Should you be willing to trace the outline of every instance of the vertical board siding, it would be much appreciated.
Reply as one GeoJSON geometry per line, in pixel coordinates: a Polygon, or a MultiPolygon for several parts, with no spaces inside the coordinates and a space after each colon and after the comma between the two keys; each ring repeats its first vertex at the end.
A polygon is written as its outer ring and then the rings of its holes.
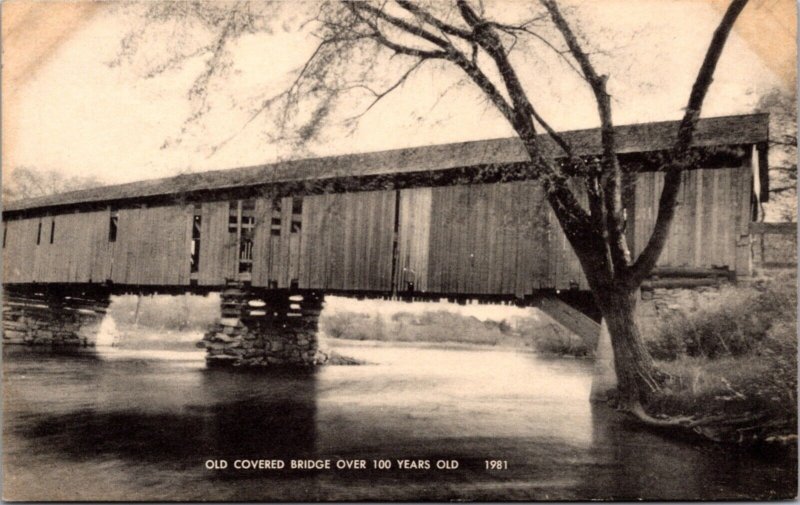
{"type": "Polygon", "coordinates": [[[233,278],[236,271],[236,242],[235,235],[228,232],[229,201],[224,201],[202,203],[202,216],[201,229],[200,260],[199,264],[198,283],[202,285],[224,285],[226,278],[233,278]]]}
{"type": "MultiPolygon", "coordinates": [[[[753,170],[757,169],[758,165],[753,163],[753,156],[746,156],[744,166],[736,173],[740,176],[730,185],[736,188],[735,194],[731,196],[731,200],[736,203],[729,209],[734,209],[735,215],[734,219],[736,232],[734,240],[736,244],[735,255],[735,271],[738,276],[748,276],[752,274],[752,255],[751,238],[749,231],[752,210],[751,208],[753,180],[753,170]]],[[[751,145],[750,150],[755,149],[751,145]]]]}
{"type": "Polygon", "coordinates": [[[260,198],[255,201],[255,225],[253,241],[253,255],[252,284],[255,286],[269,286],[270,262],[270,239],[272,200],[260,198]]]}
{"type": "MultiPolygon", "coordinates": [[[[298,286],[302,284],[300,273],[301,269],[303,245],[303,229],[307,226],[305,214],[305,208],[301,218],[301,228],[300,232],[291,233],[292,213],[292,197],[285,197],[280,199],[281,204],[280,223],[280,235],[272,236],[271,231],[271,224],[273,212],[273,199],[256,199],[256,218],[254,239],[252,284],[258,286],[270,286],[270,281],[279,288],[288,288],[296,279],[298,286]]],[[[304,208],[306,203],[304,198],[304,208]]]]}
{"type": "Polygon", "coordinates": [[[4,251],[4,282],[15,283],[31,282],[96,283],[104,282],[110,277],[110,266],[109,245],[107,241],[108,227],[108,211],[74,213],[11,221],[5,223],[8,228],[6,247],[4,251]],[[39,222],[42,226],[40,243],[36,245],[36,238],[39,222]],[[50,243],[51,227],[55,221],[53,244],[50,243]]]}
{"type": "MultiPolygon", "coordinates": [[[[440,187],[431,189],[427,292],[473,294],[513,294],[521,297],[537,289],[556,288],[565,289],[576,283],[585,288],[585,280],[576,257],[567,242],[545,200],[540,184],[534,181],[496,184],[440,187]]],[[[404,230],[406,214],[401,212],[400,230],[404,230]]],[[[414,219],[418,216],[408,214],[408,218],[414,219]]]]}
{"type": "MultiPolygon", "coordinates": [[[[312,195],[303,197],[300,232],[292,233],[292,197],[281,198],[280,235],[271,235],[272,199],[256,199],[252,281],[254,285],[287,288],[296,279],[300,288],[357,291],[405,291],[413,281],[415,291],[446,294],[495,294],[525,296],[539,289],[588,289],[580,264],[536,180],[519,182],[312,195]],[[398,257],[392,258],[396,238],[398,257]],[[394,231],[397,200],[397,237],[394,231]]],[[[111,280],[118,284],[189,285],[192,206],[119,209],[117,241],[108,242],[110,210],[95,211],[4,221],[7,232],[3,258],[3,283],[49,282],[87,283],[111,280]],[[43,227],[39,246],[35,243],[39,223],[43,227]],[[55,221],[54,242],[50,245],[50,228],[55,221]]],[[[753,178],[749,158],[743,167],[684,171],[675,216],[659,266],[680,267],[728,267],[746,275],[750,267],[749,229],[753,178]]],[[[237,234],[228,231],[229,201],[203,202],[198,283],[218,286],[238,276],[237,234]]],[[[627,234],[633,255],[638,255],[648,241],[654,225],[665,174],[658,172],[644,172],[629,176],[632,187],[622,195],[629,211],[627,234]]],[[[587,198],[580,185],[570,182],[583,206],[587,198]]]]}
{"type": "MultiPolygon", "coordinates": [[[[750,184],[745,169],[739,168],[689,170],[683,173],[676,211],[665,247],[657,266],[670,267],[727,267],[735,269],[737,228],[742,219],[738,212],[730,212],[741,205],[740,200],[750,196],[750,184]]],[[[632,250],[635,256],[643,250],[654,228],[658,203],[664,181],[664,172],[646,172],[638,174],[635,197],[636,218],[633,223],[635,234],[632,250]]]]}
{"type": "MultiPolygon", "coordinates": [[[[185,285],[189,283],[190,271],[189,253],[191,244],[187,241],[191,224],[192,215],[191,208],[182,205],[146,208],[119,209],[117,240],[113,244],[113,268],[111,277],[114,282],[120,284],[165,285],[185,285]]],[[[203,260],[201,251],[201,265],[203,260]]]]}
{"type": "Polygon", "coordinates": [[[298,261],[300,288],[340,290],[365,290],[390,291],[392,282],[391,276],[395,210],[395,191],[371,191],[367,192],[313,195],[305,197],[303,205],[303,224],[299,250],[305,251],[298,261]]]}
{"type": "Polygon", "coordinates": [[[36,245],[36,228],[39,222],[39,218],[7,221],[6,225],[8,229],[6,240],[6,247],[4,251],[4,282],[11,283],[33,282],[34,252],[36,245]]]}

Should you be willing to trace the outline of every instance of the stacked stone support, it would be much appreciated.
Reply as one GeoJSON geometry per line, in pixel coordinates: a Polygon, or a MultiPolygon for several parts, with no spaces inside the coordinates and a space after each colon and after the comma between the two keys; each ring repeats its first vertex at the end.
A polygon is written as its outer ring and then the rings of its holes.
{"type": "Polygon", "coordinates": [[[212,366],[290,367],[306,368],[325,363],[329,357],[318,346],[318,320],[322,309],[323,297],[321,293],[309,291],[295,292],[284,290],[271,290],[247,287],[230,283],[221,296],[222,314],[220,321],[212,325],[199,345],[207,350],[207,365],[212,366]]]}
{"type": "Polygon", "coordinates": [[[13,344],[59,346],[94,346],[98,329],[110,303],[108,294],[96,291],[90,292],[64,292],[43,287],[18,290],[6,289],[3,295],[3,344],[13,344]]]}
{"type": "Polygon", "coordinates": [[[642,291],[642,298],[639,304],[639,317],[641,331],[647,334],[657,333],[664,324],[669,324],[674,317],[685,317],[715,303],[730,284],[722,283],[716,285],[693,288],[655,289],[647,291],[642,291]]]}

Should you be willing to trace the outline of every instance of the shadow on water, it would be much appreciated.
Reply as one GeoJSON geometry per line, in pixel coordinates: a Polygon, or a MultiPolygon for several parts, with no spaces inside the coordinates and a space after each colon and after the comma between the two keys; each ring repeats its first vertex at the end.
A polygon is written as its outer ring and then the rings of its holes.
{"type": "Polygon", "coordinates": [[[43,360],[55,360],[64,359],[77,360],[96,361],[101,358],[95,347],[65,346],[38,346],[16,345],[4,345],[2,348],[2,356],[4,361],[9,360],[16,362],[40,362],[43,360]]]}
{"type": "Polygon", "coordinates": [[[240,376],[228,371],[210,370],[203,373],[204,403],[199,405],[188,404],[175,411],[152,411],[127,409],[120,411],[89,408],[59,414],[37,413],[27,418],[25,423],[17,427],[19,434],[38,446],[75,460],[85,460],[103,456],[113,456],[134,462],[185,465],[190,462],[194,466],[205,458],[225,459],[232,458],[270,458],[302,455],[313,452],[315,436],[315,377],[311,375],[267,374],[244,374],[240,376]],[[236,398],[241,391],[236,384],[243,380],[250,380],[256,388],[259,381],[265,382],[263,390],[244,399],[236,398]]]}

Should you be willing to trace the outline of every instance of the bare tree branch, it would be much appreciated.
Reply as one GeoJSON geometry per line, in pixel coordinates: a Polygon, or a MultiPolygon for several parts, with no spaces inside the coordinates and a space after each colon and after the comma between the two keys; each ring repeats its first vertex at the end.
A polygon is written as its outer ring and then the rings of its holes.
{"type": "Polygon", "coordinates": [[[346,122],[354,121],[362,117],[372,109],[376,104],[393,91],[404,84],[412,73],[428,60],[423,58],[414,63],[398,80],[381,92],[377,92],[366,86],[360,85],[356,86],[365,89],[366,89],[374,95],[374,100],[360,113],[347,119],[346,122]]]}
{"type": "Polygon", "coordinates": [[[595,191],[590,192],[590,198],[601,198],[604,205],[592,205],[596,210],[602,213],[603,229],[607,237],[606,251],[616,271],[624,271],[630,261],[630,255],[624,235],[624,223],[622,213],[621,190],[621,171],[616,153],[614,126],[612,116],[610,97],[606,89],[607,76],[598,74],[588,55],[583,49],[571,27],[561,12],[555,0],[539,0],[549,13],[556,27],[562,35],[573,57],[578,63],[594,94],[601,123],[602,167],[599,187],[592,186],[595,191]]]}
{"type": "Polygon", "coordinates": [[[645,247],[630,269],[630,282],[638,284],[646,277],[655,265],[666,243],[670,226],[674,217],[681,180],[681,171],[685,169],[689,151],[705,97],[713,80],[713,75],[725,44],[736,20],[749,0],[732,0],[715,31],[693,86],[683,119],[680,124],[676,141],[671,154],[671,163],[665,176],[664,186],[659,200],[658,213],[653,231],[645,247]]]}
{"type": "Polygon", "coordinates": [[[355,12],[362,10],[371,14],[377,19],[380,19],[393,25],[403,31],[416,36],[436,45],[444,49],[451,47],[451,44],[446,40],[431,33],[400,18],[391,15],[365,2],[359,1],[348,1],[345,3],[355,12]]]}
{"type": "Polygon", "coordinates": [[[392,41],[381,31],[377,21],[379,19],[386,21],[406,32],[407,28],[414,31],[407,32],[434,43],[440,47],[445,48],[449,47],[449,43],[445,40],[435,36],[398,18],[386,14],[382,11],[362,2],[345,2],[355,16],[372,29],[370,36],[386,47],[400,54],[422,58],[443,58],[447,56],[447,52],[442,50],[427,50],[406,46],[392,41]],[[361,10],[365,11],[373,15],[371,19],[362,14],[361,10]]]}
{"type": "Polygon", "coordinates": [[[423,9],[418,4],[405,0],[396,0],[397,4],[412,13],[424,22],[430,24],[446,34],[456,36],[462,39],[470,41],[472,40],[472,32],[460,28],[442,21],[423,9]]]}

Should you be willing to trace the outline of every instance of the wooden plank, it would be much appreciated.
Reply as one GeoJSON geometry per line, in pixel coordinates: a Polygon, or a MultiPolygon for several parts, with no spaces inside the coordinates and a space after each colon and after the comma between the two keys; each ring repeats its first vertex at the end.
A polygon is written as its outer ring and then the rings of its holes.
{"type": "Polygon", "coordinates": [[[691,208],[689,192],[689,173],[684,171],[681,175],[680,199],[677,211],[678,227],[672,234],[677,245],[677,249],[674,261],[674,266],[682,267],[692,265],[692,260],[688,252],[692,251],[691,230],[691,208]]]}
{"type": "MultiPolygon", "coordinates": [[[[379,265],[381,260],[376,242],[380,235],[380,219],[371,219],[370,216],[360,216],[360,229],[359,238],[363,255],[361,261],[357,262],[358,272],[358,276],[361,289],[369,289],[371,286],[380,284],[379,265]]],[[[386,210],[386,201],[382,196],[382,192],[375,192],[370,199],[370,205],[376,209],[377,216],[383,215],[386,210]]]]}
{"type": "Polygon", "coordinates": [[[728,277],[732,271],[726,269],[716,268],[690,267],[657,267],[652,272],[652,277],[681,277],[690,278],[723,277],[728,277]]]}
{"type": "Polygon", "coordinates": [[[752,177],[751,157],[745,157],[745,162],[742,168],[735,171],[738,176],[739,187],[736,211],[737,222],[736,220],[737,238],[736,269],[737,276],[746,277],[752,275],[752,263],[751,238],[749,233],[751,217],[752,177]]]}
{"type": "Polygon", "coordinates": [[[384,231],[381,238],[379,253],[380,260],[377,264],[381,266],[380,274],[378,279],[380,283],[379,289],[383,290],[387,290],[391,289],[392,281],[391,277],[392,273],[392,266],[394,250],[396,210],[396,191],[387,191],[382,193],[384,201],[384,211],[381,215],[381,222],[378,228],[384,231]]]}
{"type": "Polygon", "coordinates": [[[277,262],[278,268],[275,273],[279,288],[288,288],[290,279],[289,264],[292,205],[292,197],[283,197],[281,200],[281,228],[277,262]]]}
{"type": "Polygon", "coordinates": [[[515,220],[514,231],[514,239],[516,252],[515,259],[516,264],[514,286],[514,294],[520,298],[529,293],[526,289],[526,278],[530,273],[530,254],[526,247],[526,235],[530,229],[531,223],[527,215],[526,209],[528,202],[525,197],[523,183],[515,183],[513,187],[513,192],[512,207],[515,220]]]}
{"type": "Polygon", "coordinates": [[[488,283],[490,258],[492,258],[492,230],[494,214],[491,203],[491,199],[493,195],[493,187],[490,185],[478,185],[479,197],[479,209],[478,226],[476,232],[473,273],[473,293],[491,293],[489,282],[488,283]]]}
{"type": "Polygon", "coordinates": [[[427,284],[427,277],[420,271],[418,263],[420,256],[427,253],[427,246],[424,252],[420,250],[420,243],[419,229],[426,224],[417,220],[425,218],[421,216],[415,220],[416,189],[400,190],[400,200],[398,222],[398,253],[395,275],[395,284],[398,290],[405,290],[409,282],[413,284],[415,290],[424,291],[423,284],[427,284]]]}
{"type": "Polygon", "coordinates": [[[787,235],[792,235],[797,233],[797,223],[793,222],[769,223],[771,222],[749,222],[749,231],[753,234],[764,234],[787,235]]]}
{"type": "Polygon", "coordinates": [[[705,233],[703,215],[703,180],[702,173],[696,170],[687,171],[690,177],[688,186],[692,188],[693,231],[693,254],[690,266],[698,267],[703,265],[702,257],[703,253],[703,237],[705,233]]]}
{"type": "MultiPolygon", "coordinates": [[[[708,204],[708,211],[707,216],[712,247],[709,248],[710,256],[707,260],[707,264],[711,266],[715,265],[719,266],[723,255],[723,244],[720,243],[720,228],[721,221],[719,208],[721,204],[719,200],[720,188],[719,190],[720,179],[719,174],[720,170],[707,170],[709,176],[710,182],[709,194],[704,197],[708,204]]],[[[723,208],[723,213],[727,210],[723,208]]]]}
{"type": "MultiPolygon", "coordinates": [[[[108,240],[108,229],[110,225],[110,211],[106,210],[93,213],[93,238],[94,248],[92,278],[94,282],[104,282],[110,278],[111,268],[110,259],[112,252],[112,244],[108,240]]],[[[56,241],[60,238],[57,230],[56,241]]]]}
{"type": "Polygon", "coordinates": [[[431,206],[429,224],[430,228],[428,254],[428,265],[427,285],[428,291],[435,292],[441,292],[440,283],[440,261],[439,256],[442,252],[438,246],[439,242],[441,222],[439,215],[441,211],[439,188],[431,188],[431,206]]]}
{"type": "Polygon", "coordinates": [[[498,245],[499,230],[501,223],[498,208],[498,196],[500,184],[490,184],[488,188],[487,227],[486,237],[487,245],[487,254],[485,280],[487,293],[495,293],[499,292],[499,274],[497,266],[499,262],[498,257],[498,245]]]}
{"type": "Polygon", "coordinates": [[[542,297],[535,306],[544,313],[566,328],[582,338],[590,349],[595,349],[599,337],[600,325],[590,318],[559,299],[555,297],[542,297]]]}
{"type": "Polygon", "coordinates": [[[704,267],[708,267],[712,265],[716,244],[716,228],[714,220],[714,204],[715,190],[714,186],[715,170],[696,170],[700,179],[701,191],[700,201],[702,226],[702,235],[700,247],[701,254],[698,266],[704,267]]]}
{"type": "Polygon", "coordinates": [[[251,281],[253,286],[267,286],[269,277],[269,250],[270,224],[271,200],[264,198],[255,198],[253,241],[253,253],[252,276],[251,281]]]}
{"type": "Polygon", "coordinates": [[[308,244],[311,238],[313,228],[312,215],[309,206],[308,197],[304,197],[301,217],[302,225],[300,240],[300,246],[298,266],[298,272],[299,286],[302,290],[310,288],[311,271],[310,270],[310,252],[308,244]]]}
{"type": "Polygon", "coordinates": [[[719,218],[718,231],[721,250],[720,265],[724,265],[733,268],[735,264],[735,242],[733,230],[734,222],[733,216],[731,212],[731,169],[720,170],[719,193],[718,197],[721,208],[718,214],[719,218]]]}
{"type": "Polygon", "coordinates": [[[230,276],[228,251],[229,247],[228,216],[228,201],[217,201],[215,202],[203,202],[202,207],[201,240],[200,254],[201,258],[198,279],[198,283],[202,285],[224,285],[225,277],[230,276]]]}
{"type": "Polygon", "coordinates": [[[351,203],[351,209],[350,224],[353,228],[352,241],[351,245],[353,254],[349,268],[351,280],[350,281],[353,289],[362,290],[366,284],[363,278],[363,269],[366,251],[365,227],[370,217],[364,214],[373,214],[381,210],[376,206],[379,202],[372,197],[375,195],[369,194],[361,195],[357,193],[351,203]]]}

